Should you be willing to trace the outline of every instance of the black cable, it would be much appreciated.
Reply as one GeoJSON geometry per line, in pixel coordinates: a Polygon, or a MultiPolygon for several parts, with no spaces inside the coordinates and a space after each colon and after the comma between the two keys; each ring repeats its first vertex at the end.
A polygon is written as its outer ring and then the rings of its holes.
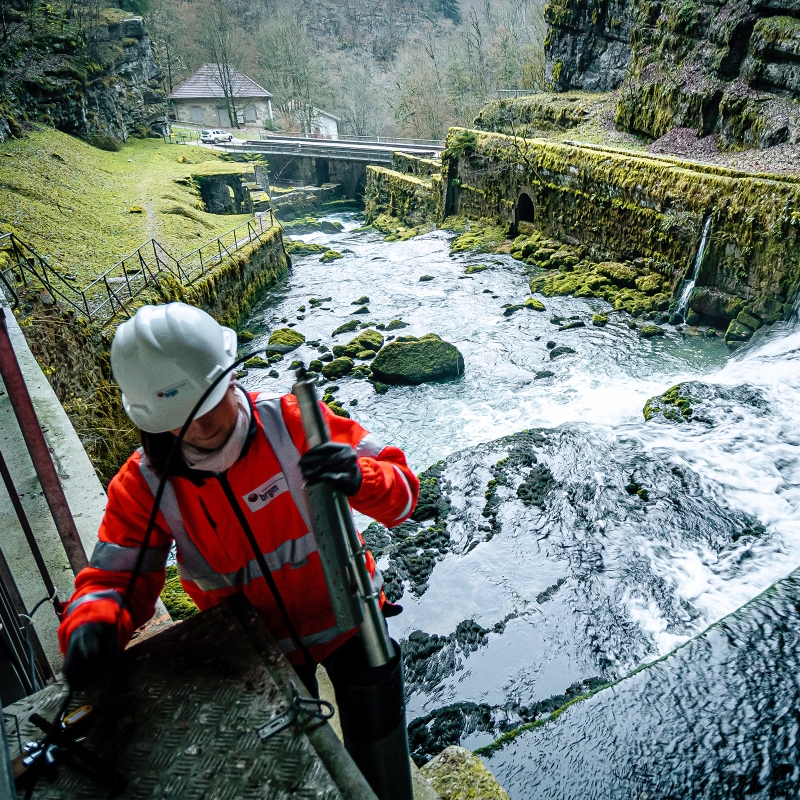
{"type": "MultiPolygon", "coordinates": [[[[199,410],[208,397],[225,376],[241,363],[254,356],[255,352],[239,357],[216,378],[203,394],[184,423],[170,450],[162,471],[142,544],[124,595],[124,604],[128,606],[133,589],[142,569],[168,479],[170,467],[184,437],[199,410]]],[[[254,553],[256,560],[279,610],[293,642],[300,652],[309,667],[315,667],[316,663],[296,631],[274,580],[247,521],[234,497],[227,497],[254,553]]],[[[224,489],[226,483],[220,482],[224,489]]]]}

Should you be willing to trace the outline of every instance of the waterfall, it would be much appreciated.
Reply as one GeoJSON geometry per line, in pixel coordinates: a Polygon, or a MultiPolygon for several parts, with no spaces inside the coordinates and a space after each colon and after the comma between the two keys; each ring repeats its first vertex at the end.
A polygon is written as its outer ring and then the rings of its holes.
{"type": "Polygon", "coordinates": [[[680,297],[675,311],[676,315],[685,320],[688,309],[689,300],[705,255],[711,227],[712,216],[708,215],[705,220],[699,246],[694,261],[692,273],[690,278],[684,282],[680,297]]]}

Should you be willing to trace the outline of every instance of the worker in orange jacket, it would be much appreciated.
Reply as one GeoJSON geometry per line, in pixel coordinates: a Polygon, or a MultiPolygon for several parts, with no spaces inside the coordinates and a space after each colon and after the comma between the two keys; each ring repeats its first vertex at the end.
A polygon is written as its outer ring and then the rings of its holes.
{"type": "MultiPolygon", "coordinates": [[[[142,448],[133,453],[109,485],[107,506],[89,566],[79,573],[59,631],[60,647],[66,655],[63,672],[72,687],[83,688],[108,671],[137,628],[150,619],[165,581],[165,567],[173,543],[182,586],[202,611],[235,593],[244,592],[312,693],[316,690],[313,665],[325,661],[358,630],[338,632],[303,490],[305,481],[326,481],[349,496],[352,507],[390,527],[408,518],[418,498],[419,484],[398,447],[385,446],[353,420],[336,416],[322,405],[332,442],[309,449],[295,397],[248,393],[225,377],[202,405],[182,441],[180,458],[173,459],[150,544],[130,598],[124,596],[140,551],[159,482],[176,435],[205,391],[236,358],[237,335],[200,310],[181,303],[144,307],[118,328],[111,349],[112,372],[121,388],[124,410],[141,431],[142,448]],[[274,582],[270,590],[243,530],[250,527],[274,582]]],[[[369,552],[368,567],[383,606],[382,578],[369,552]]]]}

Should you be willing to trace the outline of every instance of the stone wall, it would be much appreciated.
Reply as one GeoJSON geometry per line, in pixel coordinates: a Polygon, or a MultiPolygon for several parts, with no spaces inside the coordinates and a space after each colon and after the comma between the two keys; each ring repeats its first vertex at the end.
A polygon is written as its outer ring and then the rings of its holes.
{"type": "Polygon", "coordinates": [[[100,133],[124,141],[130,136],[163,135],[169,131],[163,78],[142,20],[115,9],[104,9],[88,30],[78,34],[67,21],[30,32],[24,11],[15,11],[11,3],[6,22],[12,27],[14,40],[0,54],[0,139],[21,134],[27,121],[38,121],[87,139],[100,133]]]}
{"type": "Polygon", "coordinates": [[[384,215],[394,219],[397,223],[410,228],[433,222],[443,217],[441,176],[437,175],[427,179],[418,178],[411,174],[374,166],[370,166],[367,171],[367,183],[365,205],[365,216],[367,224],[372,224],[379,216],[384,215]]]}
{"type": "Polygon", "coordinates": [[[767,147],[784,142],[800,143],[800,71],[796,65],[800,56],[800,4],[794,0],[735,0],[721,4],[705,0],[550,0],[545,13],[550,27],[546,41],[546,76],[555,90],[620,91],[615,120],[620,128],[656,139],[675,127],[691,127],[701,135],[715,134],[721,147],[767,147]]]}
{"type": "MultiPolygon", "coordinates": [[[[230,114],[223,97],[211,100],[201,99],[171,100],[177,121],[186,123],[199,124],[213,128],[231,128],[230,114]]],[[[251,99],[241,98],[237,100],[237,110],[243,115],[239,123],[246,124],[262,124],[271,118],[269,101],[258,98],[251,99]]]]}
{"type": "Polygon", "coordinates": [[[194,176],[194,181],[199,187],[202,199],[208,212],[216,214],[253,214],[253,201],[248,187],[240,174],[222,175],[194,176]]]}

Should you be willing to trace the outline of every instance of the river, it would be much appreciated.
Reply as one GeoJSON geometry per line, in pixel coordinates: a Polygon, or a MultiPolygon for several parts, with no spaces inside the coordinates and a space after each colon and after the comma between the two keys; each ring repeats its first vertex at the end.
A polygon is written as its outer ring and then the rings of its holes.
{"type": "MultiPolygon", "coordinates": [[[[472,619],[489,632],[475,647],[454,648],[450,664],[409,687],[409,720],[456,702],[485,703],[495,709],[493,728],[466,725],[462,742],[470,748],[494,739],[501,708],[509,723],[519,720],[519,707],[565,691],[569,685],[595,676],[609,681],[673,649],[792,571],[800,562],[800,434],[796,406],[800,391],[800,333],[785,323],[761,331],[747,347],[731,354],[721,339],[683,333],[666,325],[667,335],[644,340],[601,300],[545,297],[546,313],[524,310],[504,318],[503,306],[528,298],[528,268],[505,255],[449,254],[450,233],[437,231],[403,242],[388,243],[378,233],[354,231],[359,223],[352,215],[337,215],[344,232],[297,237],[333,247],[345,256],[324,266],[316,255],[296,259],[288,279],[260,303],[245,326],[256,334],[255,347],[287,319],[312,342],[345,343],[354,333],[332,338],[331,331],[349,319],[387,323],[398,318],[410,325],[398,333],[420,335],[433,332],[456,345],[464,355],[466,374],[455,380],[416,387],[393,387],[380,396],[366,380],[341,379],[337,399],[367,428],[383,440],[402,447],[417,472],[461,450],[469,454],[450,459],[447,474],[456,511],[448,547],[422,591],[404,591],[404,614],[390,622],[393,634],[401,639],[416,631],[448,637],[462,620],[472,619]],[[506,445],[475,446],[533,427],[550,431],[537,456],[551,470],[560,493],[544,511],[509,508],[498,536],[472,536],[479,525],[487,477],[506,445]],[[644,401],[685,379],[730,389],[709,403],[711,421],[680,424],[643,420],[644,401]],[[623,491],[628,474],[650,488],[650,500],[643,504],[623,491]],[[767,530],[761,536],[730,537],[732,530],[759,521],[767,530]],[[585,320],[585,327],[559,332],[550,318],[585,320]],[[550,361],[547,341],[574,348],[575,353],[550,361]],[[354,300],[368,295],[369,315],[353,318],[354,300]],[[589,320],[598,311],[609,315],[607,327],[594,327],[589,320]],[[467,277],[466,266],[485,263],[489,269],[467,277]],[[315,309],[308,304],[311,297],[332,298],[315,309]]],[[[247,388],[280,393],[291,390],[291,359],[312,360],[317,350],[305,345],[276,365],[279,377],[254,369],[242,381],[247,388]]]]}

